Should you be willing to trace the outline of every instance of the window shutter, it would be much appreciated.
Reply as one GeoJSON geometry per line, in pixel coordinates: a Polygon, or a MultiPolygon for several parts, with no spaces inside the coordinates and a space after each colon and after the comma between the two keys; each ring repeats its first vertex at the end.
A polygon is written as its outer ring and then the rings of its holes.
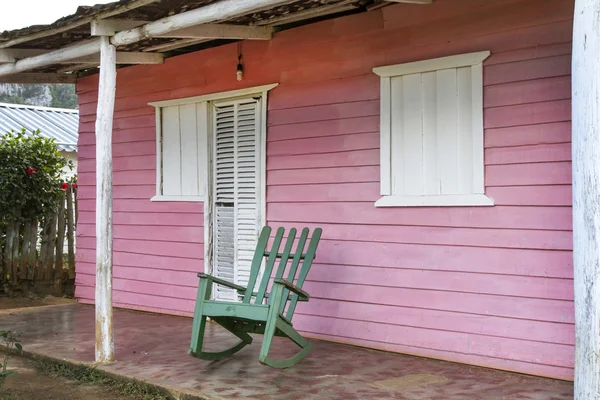
{"type": "Polygon", "coordinates": [[[197,198],[205,196],[205,187],[207,159],[206,146],[207,129],[206,118],[206,103],[191,104],[163,107],[161,111],[161,144],[162,148],[160,161],[161,172],[158,194],[164,196],[177,196],[183,198],[197,198]]]}
{"type": "Polygon", "coordinates": [[[162,186],[161,194],[165,195],[176,196],[181,195],[181,162],[180,158],[181,146],[180,136],[179,113],[179,106],[163,107],[162,114],[162,186]]]}
{"type": "MultiPolygon", "coordinates": [[[[258,152],[258,134],[259,102],[253,98],[215,105],[214,110],[214,202],[215,206],[214,239],[214,274],[218,277],[246,286],[249,278],[250,268],[259,229],[259,216],[258,191],[259,185],[258,152]]],[[[216,299],[236,301],[237,297],[233,290],[218,285],[215,289],[216,299]]]]}
{"type": "Polygon", "coordinates": [[[462,67],[394,77],[391,80],[392,94],[392,153],[396,155],[392,160],[392,170],[394,174],[392,185],[393,193],[410,196],[419,195],[439,195],[483,193],[483,189],[474,183],[474,155],[473,140],[474,132],[477,128],[473,123],[473,96],[471,67],[462,67]]]}
{"type": "Polygon", "coordinates": [[[376,202],[376,206],[442,206],[493,205],[493,201],[485,196],[484,174],[482,61],[489,56],[489,51],[485,51],[375,68],[375,72],[381,77],[381,193],[384,197],[376,202]]]}

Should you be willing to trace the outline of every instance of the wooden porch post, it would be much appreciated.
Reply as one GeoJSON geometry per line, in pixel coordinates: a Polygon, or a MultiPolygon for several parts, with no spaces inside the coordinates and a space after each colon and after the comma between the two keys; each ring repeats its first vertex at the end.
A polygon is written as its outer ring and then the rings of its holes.
{"type": "Polygon", "coordinates": [[[575,5],[573,39],[572,84],[572,145],[573,167],[573,226],[574,248],[575,331],[576,336],[575,357],[575,400],[600,399],[600,0],[576,0],[575,5]]]}
{"type": "Polygon", "coordinates": [[[101,49],[99,87],[95,130],[96,138],[96,281],[95,294],[96,328],[95,361],[99,363],[106,363],[114,361],[113,313],[112,306],[112,135],[113,119],[116,84],[116,51],[108,36],[102,36],[101,41],[101,49]]]}

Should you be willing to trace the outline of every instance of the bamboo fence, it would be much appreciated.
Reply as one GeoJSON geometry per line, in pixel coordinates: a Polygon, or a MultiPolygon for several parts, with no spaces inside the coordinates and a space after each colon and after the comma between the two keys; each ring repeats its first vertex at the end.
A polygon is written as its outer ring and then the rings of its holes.
{"type": "Polygon", "coordinates": [[[0,283],[5,287],[15,287],[24,283],[33,284],[34,288],[40,282],[53,285],[55,295],[63,295],[63,283],[75,279],[75,232],[77,220],[77,207],[76,190],[69,184],[69,188],[63,191],[56,211],[43,219],[25,222],[5,221],[0,227],[0,235],[2,247],[0,254],[0,283]]]}

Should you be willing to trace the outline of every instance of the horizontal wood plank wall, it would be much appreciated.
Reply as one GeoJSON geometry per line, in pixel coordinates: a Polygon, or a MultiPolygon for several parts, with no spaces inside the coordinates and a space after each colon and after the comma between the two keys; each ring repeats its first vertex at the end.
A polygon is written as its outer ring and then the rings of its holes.
{"type": "MultiPolygon", "coordinates": [[[[570,64],[573,0],[443,0],[427,6],[400,4],[278,33],[271,42],[244,42],[245,80],[236,82],[237,45],[229,45],[169,59],[164,64],[119,69],[114,133],[114,249],[114,298],[117,306],[187,315],[191,315],[197,282],[195,274],[203,269],[203,216],[201,203],[153,203],[148,200],[155,192],[155,150],[154,109],[146,103],[279,82],[269,94],[267,168],[267,220],[270,225],[323,227],[324,231],[316,263],[305,286],[313,300],[300,306],[293,323],[307,335],[358,345],[572,380],[574,351],[571,212],[570,115],[570,64]],[[482,50],[492,51],[484,66],[486,192],[497,206],[481,208],[375,208],[373,203],[379,198],[379,79],[371,71],[373,67],[482,50]]],[[[78,234],[77,295],[82,302],[94,302],[94,124],[98,77],[92,76],[78,81],[81,120],[79,145],[80,213],[78,234]]]]}

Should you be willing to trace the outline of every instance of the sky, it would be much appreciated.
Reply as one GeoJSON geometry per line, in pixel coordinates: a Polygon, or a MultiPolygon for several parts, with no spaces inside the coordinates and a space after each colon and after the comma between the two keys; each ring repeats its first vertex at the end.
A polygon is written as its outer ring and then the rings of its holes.
{"type": "Polygon", "coordinates": [[[33,25],[46,24],[51,23],[64,16],[69,15],[74,13],[79,5],[86,5],[103,4],[115,1],[116,0],[0,0],[1,7],[0,18],[0,31],[18,29],[33,25]]]}

